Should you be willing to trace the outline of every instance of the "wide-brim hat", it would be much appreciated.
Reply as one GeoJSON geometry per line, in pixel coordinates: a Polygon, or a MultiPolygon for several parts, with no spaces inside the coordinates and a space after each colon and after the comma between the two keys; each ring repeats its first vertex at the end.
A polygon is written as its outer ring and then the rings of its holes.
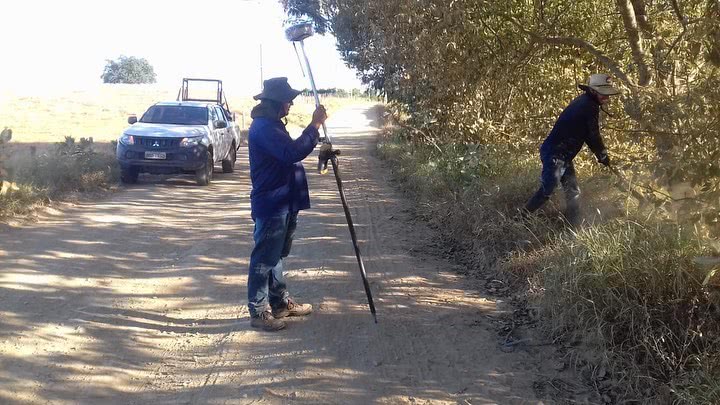
{"type": "Polygon", "coordinates": [[[620,94],[620,90],[612,85],[612,80],[609,75],[605,74],[594,74],[590,76],[588,82],[587,87],[597,92],[598,94],[606,96],[611,96],[620,94]]]}
{"type": "Polygon", "coordinates": [[[256,100],[266,99],[284,103],[290,102],[302,92],[291,88],[286,77],[278,77],[265,80],[263,86],[263,91],[259,94],[253,97],[256,100]]]}

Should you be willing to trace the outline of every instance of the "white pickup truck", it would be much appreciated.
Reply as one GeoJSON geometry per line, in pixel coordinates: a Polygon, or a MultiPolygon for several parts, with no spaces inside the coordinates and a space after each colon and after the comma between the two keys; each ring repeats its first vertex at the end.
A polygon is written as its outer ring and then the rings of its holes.
{"type": "Polygon", "coordinates": [[[185,79],[177,101],[161,102],[149,107],[139,120],[132,115],[128,120],[129,126],[118,140],[116,155],[121,169],[121,180],[126,183],[136,183],[140,173],[166,174],[181,173],[194,173],[198,185],[208,185],[212,179],[215,164],[220,162],[224,173],[233,172],[238,148],[240,144],[240,129],[228,107],[222,91],[222,84],[219,80],[199,79],[185,79]],[[218,82],[218,100],[201,100],[189,98],[187,94],[187,82],[197,80],[218,82]]]}

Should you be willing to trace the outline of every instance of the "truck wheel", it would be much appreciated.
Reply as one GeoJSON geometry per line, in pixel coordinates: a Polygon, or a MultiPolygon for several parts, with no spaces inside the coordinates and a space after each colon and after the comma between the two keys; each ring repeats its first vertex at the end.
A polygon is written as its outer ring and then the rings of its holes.
{"type": "Polygon", "coordinates": [[[137,182],[139,174],[139,169],[134,167],[127,168],[121,168],[121,182],[127,184],[133,184],[137,182]]]}
{"type": "Polygon", "coordinates": [[[196,171],[196,180],[198,185],[203,186],[207,186],[211,182],[213,173],[214,163],[213,158],[211,152],[208,151],[206,154],[206,161],[205,165],[196,171]]]}
{"type": "Polygon", "coordinates": [[[230,173],[234,172],[234,168],[237,156],[237,152],[235,144],[233,143],[228,154],[227,159],[222,160],[222,168],[224,173],[230,173]]]}

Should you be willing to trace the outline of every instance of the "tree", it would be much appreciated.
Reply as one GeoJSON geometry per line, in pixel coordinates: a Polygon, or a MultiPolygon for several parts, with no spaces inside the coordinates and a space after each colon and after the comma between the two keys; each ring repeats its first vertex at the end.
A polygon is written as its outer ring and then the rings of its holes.
{"type": "MultiPolygon", "coordinates": [[[[625,90],[614,116],[605,133],[611,150],[623,153],[628,170],[637,169],[640,177],[647,168],[652,175],[652,188],[689,182],[707,203],[720,199],[720,79],[720,0],[615,0],[600,2],[576,2],[568,0],[510,0],[506,2],[426,0],[281,0],[289,15],[311,17],[319,31],[323,28],[337,37],[337,46],[345,61],[360,72],[362,79],[408,113],[409,124],[422,130],[421,143],[430,140],[452,143],[508,143],[533,155],[557,114],[577,92],[576,84],[584,82],[591,73],[610,72],[625,90]]],[[[704,217],[720,225],[720,210],[704,217]]]]}
{"type": "Polygon", "coordinates": [[[133,57],[121,56],[116,60],[108,60],[101,77],[104,83],[126,83],[131,84],[156,83],[156,75],[153,68],[146,59],[133,57]]]}
{"type": "Polygon", "coordinates": [[[7,175],[7,170],[4,166],[4,162],[5,162],[7,158],[4,152],[8,151],[7,150],[7,145],[10,141],[12,137],[12,130],[8,128],[4,128],[0,133],[0,194],[3,188],[5,178],[7,175]]]}

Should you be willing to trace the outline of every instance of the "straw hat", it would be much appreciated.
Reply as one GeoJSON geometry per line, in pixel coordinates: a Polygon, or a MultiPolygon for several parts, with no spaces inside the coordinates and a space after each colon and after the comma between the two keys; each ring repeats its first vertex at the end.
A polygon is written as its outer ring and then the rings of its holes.
{"type": "Polygon", "coordinates": [[[612,81],[609,75],[605,74],[594,74],[590,76],[588,82],[587,87],[595,91],[600,95],[611,96],[620,94],[620,90],[612,85],[612,81]]]}

